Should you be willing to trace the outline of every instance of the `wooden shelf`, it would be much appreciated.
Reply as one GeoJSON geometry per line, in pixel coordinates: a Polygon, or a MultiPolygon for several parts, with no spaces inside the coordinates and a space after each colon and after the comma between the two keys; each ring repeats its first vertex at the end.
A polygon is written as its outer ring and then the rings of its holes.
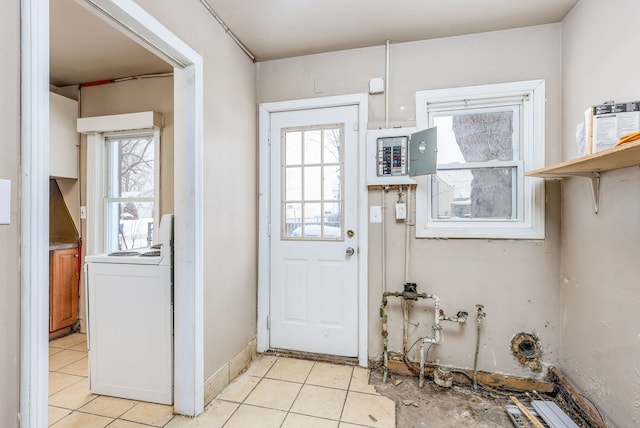
{"type": "Polygon", "coordinates": [[[574,176],[590,178],[591,180],[594,209],[595,213],[598,213],[599,206],[600,184],[600,173],[611,170],[640,165],[640,140],[636,140],[614,148],[576,159],[525,173],[526,176],[546,178],[561,178],[574,176]]]}
{"type": "Polygon", "coordinates": [[[547,167],[535,170],[525,173],[526,176],[540,177],[545,178],[560,178],[572,176],[587,176],[591,174],[632,166],[640,165],[640,140],[637,140],[597,153],[547,167]]]}

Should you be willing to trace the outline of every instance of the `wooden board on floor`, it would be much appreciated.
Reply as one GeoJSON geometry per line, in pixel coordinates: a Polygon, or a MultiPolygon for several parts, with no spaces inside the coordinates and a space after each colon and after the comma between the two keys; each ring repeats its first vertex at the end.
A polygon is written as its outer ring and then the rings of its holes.
{"type": "MultiPolygon", "coordinates": [[[[535,391],[543,393],[550,393],[554,391],[555,384],[548,382],[539,380],[514,377],[479,371],[476,376],[479,384],[494,388],[503,388],[516,391],[535,391]]],[[[389,372],[404,375],[415,376],[419,370],[419,364],[413,364],[414,371],[409,369],[403,361],[389,360],[389,372]]],[[[473,370],[460,369],[453,373],[453,380],[457,383],[471,385],[473,377],[473,370]]],[[[437,366],[431,365],[425,365],[425,375],[432,375],[433,371],[437,366]]]]}

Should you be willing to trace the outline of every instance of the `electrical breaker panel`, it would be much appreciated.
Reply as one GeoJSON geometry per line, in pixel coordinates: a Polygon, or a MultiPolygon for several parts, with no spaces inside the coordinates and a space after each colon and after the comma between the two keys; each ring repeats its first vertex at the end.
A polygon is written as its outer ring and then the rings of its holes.
{"type": "Polygon", "coordinates": [[[367,185],[401,185],[416,184],[412,176],[432,174],[436,171],[436,128],[431,128],[418,132],[413,128],[393,128],[367,131],[367,185]]]}
{"type": "Polygon", "coordinates": [[[377,149],[377,169],[376,173],[377,177],[387,177],[407,175],[407,168],[408,164],[407,155],[408,144],[409,140],[408,136],[398,136],[396,137],[379,137],[376,139],[377,149]]]}

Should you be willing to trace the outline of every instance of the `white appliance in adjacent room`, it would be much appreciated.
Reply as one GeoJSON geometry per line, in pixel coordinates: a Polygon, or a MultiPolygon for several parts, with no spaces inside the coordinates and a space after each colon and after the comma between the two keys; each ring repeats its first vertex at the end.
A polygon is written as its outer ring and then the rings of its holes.
{"type": "Polygon", "coordinates": [[[105,395],[164,404],[172,404],[173,380],[173,215],[164,215],[161,219],[157,244],[147,248],[85,257],[85,269],[87,281],[87,304],[90,392],[105,395]]]}

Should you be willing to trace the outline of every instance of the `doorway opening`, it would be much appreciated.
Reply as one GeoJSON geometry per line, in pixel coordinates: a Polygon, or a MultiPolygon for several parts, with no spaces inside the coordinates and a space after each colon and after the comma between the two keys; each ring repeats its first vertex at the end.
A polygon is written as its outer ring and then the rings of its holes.
{"type": "MultiPolygon", "coordinates": [[[[202,324],[202,177],[202,130],[203,126],[202,57],[135,3],[115,0],[81,0],[82,4],[135,41],[151,50],[174,66],[174,110],[176,153],[174,160],[174,190],[176,194],[192,195],[175,202],[174,213],[177,219],[175,230],[175,372],[174,413],[194,416],[202,412],[204,403],[202,324]]],[[[49,0],[25,0],[21,2],[22,102],[22,147],[21,184],[22,188],[21,215],[21,235],[23,244],[21,248],[21,327],[20,420],[23,427],[47,426],[48,382],[48,217],[41,214],[48,211],[49,148],[48,139],[49,109],[49,0]]]]}

